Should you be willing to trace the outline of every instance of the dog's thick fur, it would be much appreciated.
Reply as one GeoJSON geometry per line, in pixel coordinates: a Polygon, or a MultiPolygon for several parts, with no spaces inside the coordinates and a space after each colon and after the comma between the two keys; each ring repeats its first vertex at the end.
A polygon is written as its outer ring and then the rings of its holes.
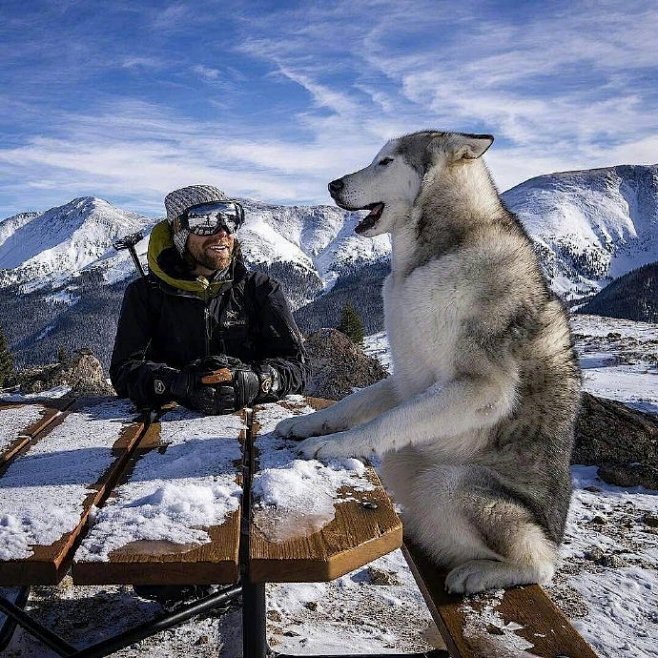
{"type": "Polygon", "coordinates": [[[423,131],[388,142],[368,167],[329,184],[337,205],[352,210],[384,202],[356,230],[367,237],[389,232],[392,237],[392,270],[383,287],[386,329],[394,368],[393,376],[355,393],[321,412],[282,421],[276,432],[289,437],[311,437],[299,445],[307,457],[383,455],[383,478],[403,507],[406,530],[440,565],[451,568],[445,583],[450,591],[467,593],[525,583],[546,582],[553,574],[557,549],[563,535],[571,491],[569,464],[580,389],[580,376],[564,309],[545,284],[534,250],[518,219],[503,206],[481,157],[494,140],[491,136],[423,131]]]}

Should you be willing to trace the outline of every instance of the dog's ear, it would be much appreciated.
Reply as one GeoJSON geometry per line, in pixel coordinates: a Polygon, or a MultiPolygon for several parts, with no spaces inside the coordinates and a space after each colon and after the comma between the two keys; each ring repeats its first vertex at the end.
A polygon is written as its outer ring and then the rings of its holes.
{"type": "Polygon", "coordinates": [[[481,157],[488,149],[494,141],[494,136],[486,134],[476,134],[454,133],[452,153],[453,161],[466,160],[473,160],[481,157]]]}

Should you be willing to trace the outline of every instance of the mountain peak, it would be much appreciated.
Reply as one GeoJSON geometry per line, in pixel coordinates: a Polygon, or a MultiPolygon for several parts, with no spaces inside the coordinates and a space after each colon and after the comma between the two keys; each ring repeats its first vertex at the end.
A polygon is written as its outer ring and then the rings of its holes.
{"type": "Polygon", "coordinates": [[[579,171],[562,172],[535,177],[516,186],[502,195],[507,206],[519,217],[538,249],[545,272],[554,290],[567,298],[583,297],[597,292],[614,278],[638,266],[658,260],[658,165],[619,165],[611,167],[579,171]]]}

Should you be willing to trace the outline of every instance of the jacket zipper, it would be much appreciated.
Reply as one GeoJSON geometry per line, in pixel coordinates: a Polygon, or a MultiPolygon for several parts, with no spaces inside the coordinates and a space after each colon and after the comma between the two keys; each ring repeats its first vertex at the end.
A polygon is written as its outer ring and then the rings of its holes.
{"type": "Polygon", "coordinates": [[[209,298],[208,294],[210,285],[208,280],[204,276],[199,276],[197,279],[203,287],[204,318],[205,332],[205,355],[207,358],[210,354],[211,333],[211,325],[209,303],[209,298]]]}

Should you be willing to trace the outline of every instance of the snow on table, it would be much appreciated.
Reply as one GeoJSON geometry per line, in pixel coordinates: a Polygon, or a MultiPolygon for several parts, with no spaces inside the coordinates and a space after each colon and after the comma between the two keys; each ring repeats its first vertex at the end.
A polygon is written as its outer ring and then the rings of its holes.
{"type": "Polygon", "coordinates": [[[241,458],[241,449],[238,437],[246,427],[242,418],[234,415],[205,417],[185,409],[177,409],[163,415],[160,424],[160,449],[147,452],[137,461],[128,481],[116,488],[105,506],[96,512],[89,532],[75,556],[76,563],[110,561],[113,552],[130,545],[141,546],[140,542],[159,542],[160,549],[180,552],[181,547],[188,549],[211,542],[208,528],[221,525],[228,515],[238,510],[241,498],[241,487],[236,480],[241,458]]]}
{"type": "Polygon", "coordinates": [[[0,409],[0,456],[11,446],[13,445],[18,437],[22,435],[26,435],[30,427],[40,421],[47,412],[47,408],[39,404],[29,404],[12,407],[8,407],[0,409]]]}
{"type": "Polygon", "coordinates": [[[271,542],[282,542],[295,537],[310,535],[324,527],[335,518],[335,504],[355,499],[353,493],[371,491],[375,488],[366,476],[367,467],[360,460],[352,458],[334,459],[325,464],[317,460],[307,460],[298,454],[296,441],[286,440],[275,435],[273,431],[277,423],[290,416],[311,413],[315,410],[306,404],[302,396],[289,396],[287,400],[289,405],[269,404],[258,409],[256,416],[260,429],[255,444],[258,454],[258,470],[253,479],[252,492],[255,503],[255,523],[271,542]],[[267,512],[277,511],[275,516],[267,512]]]}
{"type": "Polygon", "coordinates": [[[42,439],[12,463],[0,479],[0,561],[27,559],[33,555],[35,546],[49,546],[78,527],[84,512],[84,501],[116,459],[111,450],[134,415],[134,406],[126,401],[114,400],[70,413],[42,439]]]}
{"type": "Polygon", "coordinates": [[[332,580],[398,548],[402,542],[402,526],[387,495],[372,468],[365,466],[360,460],[347,458],[331,460],[327,463],[303,458],[297,451],[298,442],[280,438],[272,432],[279,421],[292,415],[314,412],[302,396],[289,396],[283,402],[256,407],[254,424],[259,434],[255,441],[256,469],[252,482],[252,515],[250,531],[250,572],[255,582],[311,582],[332,580]]]}

